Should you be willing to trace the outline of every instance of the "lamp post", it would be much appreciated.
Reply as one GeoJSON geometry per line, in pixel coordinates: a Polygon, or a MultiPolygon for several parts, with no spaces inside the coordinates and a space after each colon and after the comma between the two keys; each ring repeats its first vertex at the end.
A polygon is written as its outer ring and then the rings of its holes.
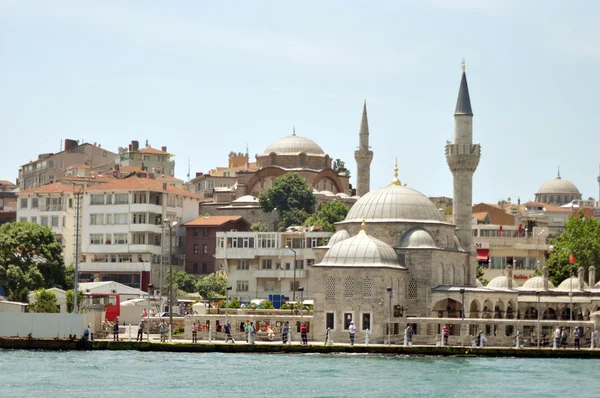
{"type": "Polygon", "coordinates": [[[294,304],[295,306],[295,302],[296,282],[296,262],[297,254],[296,250],[293,249],[288,246],[285,248],[291,250],[294,254],[293,276],[293,296],[292,301],[294,304]]]}
{"type": "Polygon", "coordinates": [[[300,297],[301,295],[300,302],[300,321],[302,324],[303,308],[303,299],[304,287],[300,287],[299,286],[298,291],[300,291],[300,297]]]}
{"type": "Polygon", "coordinates": [[[570,308],[570,321],[574,320],[573,319],[573,311],[572,298],[573,294],[572,289],[573,277],[573,273],[572,266],[570,272],[569,287],[570,287],[569,291],[570,305],[569,310],[570,308]]]}
{"type": "Polygon", "coordinates": [[[229,291],[233,289],[232,288],[231,286],[227,286],[226,289],[226,308],[225,306],[226,314],[226,320],[225,325],[228,325],[228,316],[229,298],[229,291]]]}
{"type": "Polygon", "coordinates": [[[76,226],[75,247],[75,259],[73,301],[73,313],[78,314],[78,289],[79,267],[79,255],[80,247],[79,243],[80,227],[81,200],[83,193],[84,187],[80,185],[73,184],[73,193],[75,197],[76,207],[76,218],[75,222],[76,226]]]}
{"type": "Polygon", "coordinates": [[[465,289],[461,287],[460,291],[461,297],[461,328],[460,332],[461,342],[461,346],[464,346],[464,299],[465,289]]]}
{"type": "Polygon", "coordinates": [[[537,301],[538,306],[537,313],[537,347],[539,350],[540,346],[540,291],[536,291],[537,301]]]}
{"type": "Polygon", "coordinates": [[[164,223],[169,229],[169,286],[169,319],[170,323],[169,328],[169,340],[171,340],[171,335],[173,328],[173,263],[172,250],[173,246],[172,241],[172,236],[173,228],[178,225],[178,221],[171,221],[165,218],[164,223]]]}
{"type": "Polygon", "coordinates": [[[390,345],[391,343],[391,328],[392,308],[392,287],[387,287],[386,290],[388,294],[389,307],[388,310],[388,339],[387,344],[390,345]]]}
{"type": "Polygon", "coordinates": [[[147,313],[148,313],[147,317],[148,327],[148,333],[147,340],[149,343],[150,339],[150,294],[152,293],[150,293],[153,287],[153,284],[148,284],[148,291],[147,289],[148,297],[148,308],[147,313]]]}

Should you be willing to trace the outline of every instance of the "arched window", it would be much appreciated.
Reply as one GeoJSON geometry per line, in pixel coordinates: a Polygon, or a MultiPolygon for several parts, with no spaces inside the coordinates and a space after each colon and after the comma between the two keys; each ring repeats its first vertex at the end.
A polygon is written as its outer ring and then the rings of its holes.
{"type": "Polygon", "coordinates": [[[372,297],[372,282],[370,278],[367,278],[363,280],[363,296],[364,298],[368,298],[372,297]]]}
{"type": "Polygon", "coordinates": [[[354,282],[353,278],[349,277],[345,279],[344,290],[344,298],[352,298],[354,294],[354,282]]]}
{"type": "Polygon", "coordinates": [[[416,300],[418,295],[417,292],[417,282],[415,279],[411,279],[408,284],[407,294],[407,298],[411,300],[416,300]]]}
{"type": "Polygon", "coordinates": [[[335,294],[336,286],[335,279],[331,277],[329,277],[327,281],[326,298],[329,299],[335,299],[335,294]]]}

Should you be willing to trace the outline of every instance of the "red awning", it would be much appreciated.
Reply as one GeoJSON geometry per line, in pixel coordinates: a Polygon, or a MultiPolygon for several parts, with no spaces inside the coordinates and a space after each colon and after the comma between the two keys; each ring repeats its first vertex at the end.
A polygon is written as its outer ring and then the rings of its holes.
{"type": "Polygon", "coordinates": [[[487,262],[489,258],[489,249],[477,249],[477,260],[487,262]]]}

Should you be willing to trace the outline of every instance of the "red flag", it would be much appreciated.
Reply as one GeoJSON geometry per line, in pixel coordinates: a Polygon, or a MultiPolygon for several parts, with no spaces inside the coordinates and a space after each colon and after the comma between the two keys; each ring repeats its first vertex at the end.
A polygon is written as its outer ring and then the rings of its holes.
{"type": "Polygon", "coordinates": [[[573,253],[571,253],[569,258],[569,262],[572,264],[574,264],[576,261],[575,257],[573,253]]]}

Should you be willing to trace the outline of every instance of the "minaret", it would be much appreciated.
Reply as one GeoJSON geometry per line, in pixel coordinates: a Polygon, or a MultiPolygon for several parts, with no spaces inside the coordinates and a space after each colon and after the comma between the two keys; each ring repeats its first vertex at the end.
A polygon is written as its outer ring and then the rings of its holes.
{"type": "Polygon", "coordinates": [[[369,132],[366,105],[366,99],[364,103],[359,138],[359,147],[357,151],[355,151],[355,158],[357,165],[357,182],[356,193],[358,196],[362,196],[370,191],[370,167],[373,157],[373,153],[370,149],[369,144],[369,132]]]}
{"type": "MultiPolygon", "coordinates": [[[[472,120],[473,116],[467,82],[464,59],[462,65],[462,75],[454,117],[455,121],[454,132],[454,142],[447,142],[445,150],[448,165],[453,175],[453,221],[456,226],[456,234],[463,248],[468,251],[475,253],[472,237],[472,179],[480,158],[480,144],[472,144],[472,120]]],[[[471,284],[475,284],[475,263],[474,259],[470,262],[466,280],[471,284]]]]}

